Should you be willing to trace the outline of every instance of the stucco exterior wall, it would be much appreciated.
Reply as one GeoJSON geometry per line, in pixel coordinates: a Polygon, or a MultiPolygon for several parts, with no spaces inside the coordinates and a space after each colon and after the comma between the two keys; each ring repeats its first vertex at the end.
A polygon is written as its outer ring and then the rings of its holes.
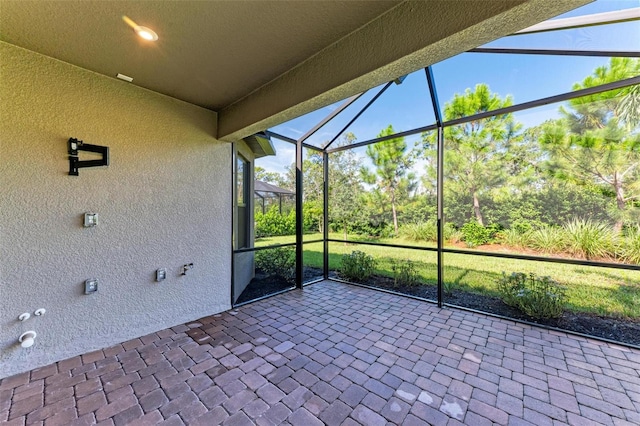
{"type": "MultiPolygon", "coordinates": [[[[101,348],[230,308],[232,145],[216,141],[216,113],[7,44],[0,41],[0,378],[66,358],[101,348]],[[67,140],[71,137],[110,148],[110,166],[80,169],[78,177],[68,176],[67,140]],[[25,350],[17,342],[19,335],[29,329],[37,332],[34,346],[25,350]],[[99,225],[93,229],[82,227],[83,212],[99,213],[99,225]],[[100,291],[91,295],[83,295],[85,279],[98,278],[100,291]],[[155,270],[167,267],[167,280],[155,283],[155,270]],[[182,264],[195,264],[185,276],[180,275],[182,264]],[[32,317],[23,323],[17,320],[22,312],[30,312],[32,317]],[[46,308],[45,316],[32,316],[37,308],[46,308]]],[[[90,158],[88,153],[80,153],[80,160],[90,158]]]]}

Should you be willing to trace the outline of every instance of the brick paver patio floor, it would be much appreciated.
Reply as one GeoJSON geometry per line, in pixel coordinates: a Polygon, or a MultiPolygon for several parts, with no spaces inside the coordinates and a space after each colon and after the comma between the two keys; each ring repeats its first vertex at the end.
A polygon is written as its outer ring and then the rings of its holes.
{"type": "Polygon", "coordinates": [[[5,379],[0,384],[0,423],[60,425],[92,424],[243,425],[374,425],[399,424],[537,425],[570,424],[640,425],[640,351],[453,309],[439,309],[434,305],[367,289],[331,282],[324,282],[212,316],[5,379]]]}

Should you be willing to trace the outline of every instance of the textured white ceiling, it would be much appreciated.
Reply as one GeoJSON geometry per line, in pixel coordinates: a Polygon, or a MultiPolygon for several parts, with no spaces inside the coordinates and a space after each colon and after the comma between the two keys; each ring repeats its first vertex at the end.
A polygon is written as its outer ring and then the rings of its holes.
{"type": "Polygon", "coordinates": [[[147,1],[139,0],[0,0],[0,40],[115,78],[119,72],[134,78],[133,84],[218,112],[218,138],[236,140],[459,53],[562,13],[593,0],[487,0],[355,1],[302,0],[292,1],[264,0],[260,1],[180,0],[147,1]],[[139,39],[122,19],[123,15],[156,31],[160,37],[156,43],[139,39]]]}
{"type": "Polygon", "coordinates": [[[245,96],[396,5],[398,1],[99,1],[83,1],[1,0],[0,5],[0,39],[7,42],[113,77],[120,73],[133,77],[135,84],[215,111],[245,96]],[[121,19],[124,14],[140,25],[151,27],[159,34],[159,40],[154,43],[142,41],[121,19]]]}

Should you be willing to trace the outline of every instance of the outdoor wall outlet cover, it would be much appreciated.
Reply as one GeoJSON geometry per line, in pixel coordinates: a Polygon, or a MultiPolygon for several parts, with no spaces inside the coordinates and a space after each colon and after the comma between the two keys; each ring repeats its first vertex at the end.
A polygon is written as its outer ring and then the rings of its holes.
{"type": "Polygon", "coordinates": [[[156,281],[159,282],[165,280],[167,275],[167,271],[166,268],[161,268],[156,271],[156,281]]]}
{"type": "Polygon", "coordinates": [[[96,279],[89,279],[85,281],[85,293],[86,295],[94,293],[98,291],[98,280],[96,279]]]}
{"type": "Polygon", "coordinates": [[[92,213],[88,212],[84,214],[84,227],[94,227],[98,225],[98,214],[96,213],[92,213]]]}

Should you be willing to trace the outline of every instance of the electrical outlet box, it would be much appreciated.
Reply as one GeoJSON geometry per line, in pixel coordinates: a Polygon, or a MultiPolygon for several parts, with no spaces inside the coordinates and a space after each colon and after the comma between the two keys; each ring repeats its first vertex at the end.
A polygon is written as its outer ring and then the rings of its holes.
{"type": "Polygon", "coordinates": [[[156,271],[156,282],[159,282],[165,280],[167,276],[167,272],[166,268],[161,268],[156,271]]]}
{"type": "Polygon", "coordinates": [[[96,279],[89,279],[85,281],[85,293],[86,295],[94,293],[98,291],[98,280],[96,279]]]}

